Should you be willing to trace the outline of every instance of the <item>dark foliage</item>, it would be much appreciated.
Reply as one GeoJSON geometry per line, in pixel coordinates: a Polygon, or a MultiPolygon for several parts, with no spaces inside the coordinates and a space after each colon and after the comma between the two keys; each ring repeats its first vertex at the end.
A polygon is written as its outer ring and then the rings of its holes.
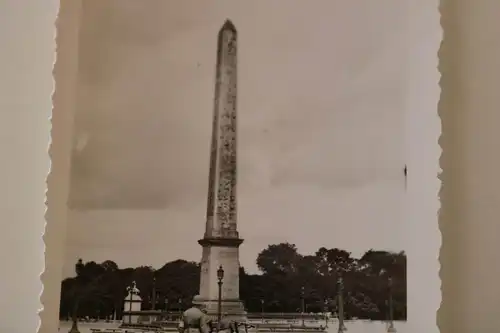
{"type": "MultiPolygon", "coordinates": [[[[389,293],[393,294],[394,316],[396,320],[406,319],[406,256],[404,252],[397,253],[369,250],[360,258],[353,258],[349,252],[335,248],[331,249],[321,248],[313,255],[301,255],[294,244],[282,243],[270,245],[259,254],[256,262],[261,274],[248,274],[242,266],[240,270],[240,296],[248,311],[256,313],[265,312],[299,312],[304,305],[306,312],[336,311],[337,279],[341,273],[344,283],[345,314],[349,317],[378,320],[387,319],[389,293]]],[[[135,280],[143,301],[143,309],[155,309],[159,310],[180,311],[191,305],[191,301],[198,292],[200,268],[198,263],[177,259],[156,270],[145,266],[121,269],[112,261],[108,260],[100,264],[91,261],[84,263],[80,260],[75,267],[77,277],[65,279],[62,283],[60,313],[61,318],[80,317],[109,318],[115,315],[120,319],[123,309],[123,303],[127,293],[126,289],[135,280]]]]}

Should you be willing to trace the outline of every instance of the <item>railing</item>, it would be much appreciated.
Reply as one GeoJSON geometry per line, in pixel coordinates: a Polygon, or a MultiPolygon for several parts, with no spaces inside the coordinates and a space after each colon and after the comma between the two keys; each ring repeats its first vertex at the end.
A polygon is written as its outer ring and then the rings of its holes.
{"type": "MultiPolygon", "coordinates": [[[[325,331],[326,323],[326,318],[324,314],[298,313],[247,313],[248,324],[259,332],[283,332],[287,331],[306,332],[321,332],[325,331]]],[[[126,327],[159,328],[176,330],[180,317],[180,312],[173,313],[166,311],[158,311],[147,310],[143,311],[128,311],[124,312],[124,318],[129,315],[134,316],[138,316],[138,320],[136,324],[131,324],[123,323],[122,327],[126,327]]]]}
{"type": "Polygon", "coordinates": [[[267,313],[263,313],[248,313],[247,316],[248,319],[294,319],[315,320],[324,320],[326,315],[319,313],[267,313]]]}

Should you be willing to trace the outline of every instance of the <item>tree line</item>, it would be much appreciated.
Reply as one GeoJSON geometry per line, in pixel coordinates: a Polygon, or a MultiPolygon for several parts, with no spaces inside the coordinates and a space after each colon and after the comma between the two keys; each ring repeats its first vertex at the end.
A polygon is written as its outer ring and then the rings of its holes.
{"type": "MultiPolygon", "coordinates": [[[[337,296],[339,287],[343,287],[344,309],[347,318],[387,320],[389,311],[389,297],[392,297],[394,320],[406,320],[406,253],[370,250],[359,258],[355,258],[347,251],[336,248],[329,249],[321,247],[312,255],[301,255],[294,244],[282,243],[270,245],[259,253],[256,262],[261,274],[250,274],[240,267],[240,297],[249,313],[335,312],[337,308],[337,296]]],[[[189,307],[194,296],[199,293],[200,264],[180,259],[166,263],[160,270],[147,266],[132,268],[119,268],[117,264],[110,260],[99,263],[92,261],[84,262],[80,258],[75,266],[76,276],[62,281],[61,290],[60,315],[61,319],[72,317],[110,318],[114,316],[121,319],[124,300],[127,295],[127,289],[135,280],[143,301],[142,308],[178,312],[189,307]]]]}

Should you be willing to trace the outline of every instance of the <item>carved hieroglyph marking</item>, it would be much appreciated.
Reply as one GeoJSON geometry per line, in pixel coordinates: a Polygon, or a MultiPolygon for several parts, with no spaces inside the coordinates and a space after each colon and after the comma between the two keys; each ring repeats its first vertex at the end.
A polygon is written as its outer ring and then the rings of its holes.
{"type": "Polygon", "coordinates": [[[237,158],[236,133],[237,69],[237,54],[236,31],[230,22],[224,25],[219,34],[219,46],[216,72],[217,72],[212,130],[213,130],[211,146],[209,187],[207,210],[207,221],[206,234],[213,237],[238,237],[237,228],[236,179],[237,158]]]}

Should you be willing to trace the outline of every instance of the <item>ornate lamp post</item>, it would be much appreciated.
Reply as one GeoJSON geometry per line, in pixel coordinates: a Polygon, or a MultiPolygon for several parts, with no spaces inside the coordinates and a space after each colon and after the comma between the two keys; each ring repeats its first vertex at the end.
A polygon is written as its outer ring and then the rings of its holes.
{"type": "MultiPolygon", "coordinates": [[[[72,325],[70,330],[69,333],[80,333],[79,329],[78,328],[78,320],[77,311],[79,299],[80,295],[76,295],[75,299],[73,299],[74,305],[73,303],[73,308],[74,308],[71,315],[72,319],[72,325]]],[[[84,266],[83,261],[80,257],[75,265],[76,279],[81,279],[81,275],[85,265],[84,266]]]]}
{"type": "Polygon", "coordinates": [[[168,296],[165,296],[165,301],[164,299],[165,306],[164,310],[165,312],[165,316],[164,316],[166,320],[170,320],[170,318],[168,310],[168,302],[169,304],[168,296]]]}
{"type": "Polygon", "coordinates": [[[78,330],[78,325],[76,321],[72,321],[72,325],[69,332],[67,333],[80,333],[79,328],[78,330]]]}
{"type": "Polygon", "coordinates": [[[325,299],[324,302],[324,312],[325,326],[326,328],[330,327],[328,325],[329,320],[328,319],[328,303],[329,305],[328,299],[325,299]]]}
{"type": "Polygon", "coordinates": [[[343,333],[347,330],[344,323],[344,309],[343,290],[344,288],[343,279],[341,275],[339,275],[337,283],[338,297],[337,295],[338,309],[338,322],[339,320],[338,329],[338,333],[343,333]]]}
{"type": "Polygon", "coordinates": [[[222,266],[221,265],[217,271],[218,287],[218,303],[217,322],[218,328],[220,328],[221,319],[222,315],[222,288],[224,275],[224,271],[222,266]]]}
{"type": "Polygon", "coordinates": [[[78,324],[77,319],[72,319],[72,325],[70,329],[71,330],[67,332],[69,333],[80,333],[79,329],[78,328],[78,324]]]}
{"type": "Polygon", "coordinates": [[[389,313],[389,325],[387,331],[389,333],[396,333],[397,331],[395,327],[394,328],[394,323],[393,316],[394,318],[393,312],[394,314],[393,303],[393,282],[392,277],[388,277],[388,287],[389,295],[388,299],[389,313]]]}
{"type": "Polygon", "coordinates": [[[264,299],[262,298],[260,299],[261,305],[261,321],[264,322],[264,299]]]}
{"type": "MultiPolygon", "coordinates": [[[[154,312],[156,305],[156,279],[154,275],[153,275],[152,281],[153,279],[152,285],[152,289],[151,308],[154,312]]],[[[153,273],[154,274],[154,270],[153,273]]]]}
{"type": "Polygon", "coordinates": [[[305,288],[303,285],[301,288],[300,298],[301,296],[301,312],[302,322],[302,326],[305,326],[304,311],[305,313],[305,288]]]}

